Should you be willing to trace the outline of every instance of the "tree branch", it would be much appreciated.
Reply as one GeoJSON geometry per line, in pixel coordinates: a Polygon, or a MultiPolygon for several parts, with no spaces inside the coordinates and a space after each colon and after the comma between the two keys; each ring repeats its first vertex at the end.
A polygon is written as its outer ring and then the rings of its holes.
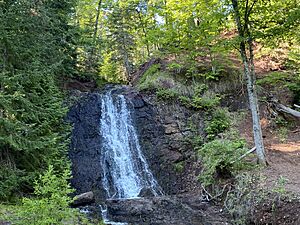
{"type": "Polygon", "coordinates": [[[293,116],[299,119],[300,119],[300,112],[285,106],[279,103],[279,104],[276,105],[277,109],[279,112],[283,112],[293,116]]]}

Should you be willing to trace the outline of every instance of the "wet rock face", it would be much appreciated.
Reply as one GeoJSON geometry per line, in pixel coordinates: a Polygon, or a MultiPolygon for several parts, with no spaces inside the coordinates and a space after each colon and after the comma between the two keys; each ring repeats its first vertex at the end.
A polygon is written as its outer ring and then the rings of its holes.
{"type": "Polygon", "coordinates": [[[161,197],[144,198],[134,199],[121,199],[107,200],[107,210],[109,219],[118,222],[128,222],[129,224],[150,225],[172,225],[170,224],[179,225],[216,225],[229,224],[225,214],[222,213],[219,208],[201,200],[201,196],[163,196],[161,197]]]}
{"type": "Polygon", "coordinates": [[[204,124],[203,115],[194,111],[189,110],[184,107],[173,104],[166,104],[161,102],[157,102],[156,98],[144,95],[131,93],[127,96],[133,104],[136,124],[142,149],[155,176],[159,183],[162,187],[166,194],[176,194],[184,192],[196,192],[201,189],[197,178],[201,170],[201,166],[197,159],[196,153],[188,140],[196,133],[199,135],[203,134],[204,124]],[[177,166],[183,167],[178,171],[177,166]]]}
{"type": "MultiPolygon", "coordinates": [[[[197,176],[200,172],[201,166],[191,145],[187,140],[195,132],[201,134],[203,127],[203,116],[200,114],[177,105],[169,105],[159,102],[147,95],[142,95],[132,88],[124,87],[113,92],[116,94],[123,94],[126,98],[133,117],[138,134],[141,148],[147,160],[151,170],[166,194],[175,194],[192,191],[196,192],[201,189],[197,180],[197,176]]],[[[101,201],[106,198],[106,194],[102,188],[101,165],[100,161],[101,147],[101,139],[99,127],[101,112],[101,97],[99,93],[90,93],[83,96],[70,110],[68,114],[68,119],[73,125],[73,129],[69,155],[72,162],[73,179],[70,181],[76,190],[76,194],[92,191],[94,192],[96,200],[101,201]]],[[[144,196],[149,196],[146,192],[144,196]]]]}
{"type": "Polygon", "coordinates": [[[83,96],[79,102],[70,109],[68,114],[67,119],[73,126],[69,155],[72,163],[72,172],[73,178],[71,181],[72,186],[76,189],[76,194],[87,192],[96,189],[101,189],[101,167],[99,158],[101,146],[101,141],[99,128],[99,124],[101,113],[101,106],[100,95],[95,93],[96,94],[87,94],[83,96]]]}

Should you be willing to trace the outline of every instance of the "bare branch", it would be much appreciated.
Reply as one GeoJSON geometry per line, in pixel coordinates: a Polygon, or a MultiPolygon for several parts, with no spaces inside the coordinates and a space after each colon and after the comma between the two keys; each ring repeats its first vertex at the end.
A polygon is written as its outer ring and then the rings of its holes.
{"type": "Polygon", "coordinates": [[[300,109],[300,106],[296,104],[294,104],[294,108],[295,107],[300,109]]]}
{"type": "Polygon", "coordinates": [[[247,156],[248,155],[256,150],[256,147],[254,147],[248,151],[244,154],[237,159],[240,160],[247,156]]]}

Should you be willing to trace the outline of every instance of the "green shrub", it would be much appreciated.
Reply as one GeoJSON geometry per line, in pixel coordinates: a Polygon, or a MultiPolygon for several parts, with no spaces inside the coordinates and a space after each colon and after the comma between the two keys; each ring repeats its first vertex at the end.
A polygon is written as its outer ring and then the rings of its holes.
{"type": "Polygon", "coordinates": [[[298,69],[293,68],[297,71],[292,73],[290,72],[273,72],[268,74],[268,75],[261,79],[257,81],[257,84],[262,85],[266,85],[276,87],[276,89],[279,84],[281,87],[285,87],[287,88],[294,93],[294,98],[296,103],[300,104],[300,68],[298,65],[298,69]]]}
{"type": "Polygon", "coordinates": [[[207,110],[212,109],[216,107],[220,104],[220,97],[213,93],[209,93],[211,94],[206,94],[201,97],[194,96],[191,104],[193,108],[200,109],[205,109],[207,110]]]}
{"type": "Polygon", "coordinates": [[[233,176],[235,172],[245,167],[245,163],[238,158],[243,155],[246,151],[245,146],[245,142],[240,140],[233,141],[224,139],[218,139],[207,143],[202,146],[198,151],[199,154],[202,160],[203,166],[203,171],[199,178],[202,183],[207,186],[208,185],[213,184],[216,176],[224,177],[229,176],[229,177],[233,176]]]}
{"type": "Polygon", "coordinates": [[[262,85],[271,85],[284,84],[289,80],[290,74],[285,72],[272,72],[268,74],[268,75],[261,79],[257,80],[257,84],[262,85]]]}
{"type": "Polygon", "coordinates": [[[161,89],[171,88],[175,86],[175,82],[173,78],[166,72],[160,70],[161,65],[159,64],[154,64],[145,72],[139,81],[137,85],[138,89],[141,91],[149,91],[161,89]]]}
{"type": "Polygon", "coordinates": [[[13,200],[10,198],[13,198],[19,188],[19,186],[27,179],[24,177],[24,173],[20,170],[16,169],[12,169],[7,166],[1,166],[0,169],[0,199],[5,200],[3,201],[8,201],[13,200]]]}
{"type": "Polygon", "coordinates": [[[193,91],[194,93],[192,97],[183,96],[179,96],[178,98],[180,103],[186,107],[188,108],[199,109],[203,109],[208,110],[212,109],[216,107],[220,104],[220,99],[221,99],[218,95],[213,92],[207,91],[208,87],[204,84],[200,84],[195,86],[193,91]]]}
{"type": "Polygon", "coordinates": [[[229,113],[226,109],[220,108],[219,108],[212,112],[211,118],[207,123],[205,130],[205,131],[207,135],[207,139],[210,140],[214,139],[217,135],[223,132],[229,128],[231,124],[230,119],[229,113]]]}
{"type": "Polygon", "coordinates": [[[175,90],[171,89],[159,89],[156,93],[157,98],[160,100],[171,101],[177,99],[178,95],[178,94],[175,90]]]}
{"type": "Polygon", "coordinates": [[[26,225],[30,225],[71,224],[80,224],[79,220],[88,225],[88,221],[75,209],[70,208],[69,205],[72,201],[72,198],[68,196],[73,192],[73,191],[68,182],[69,177],[70,179],[70,169],[65,170],[62,174],[56,174],[56,173],[51,165],[48,169],[43,176],[42,174],[36,182],[35,180],[35,192],[34,190],[35,198],[22,198],[22,205],[13,213],[7,215],[5,219],[12,222],[14,224],[26,225]]]}
{"type": "Polygon", "coordinates": [[[174,74],[178,74],[182,71],[183,67],[183,66],[175,62],[173,62],[167,65],[167,69],[171,72],[176,73],[174,74]]]}
{"type": "Polygon", "coordinates": [[[178,97],[178,99],[180,103],[181,104],[187,108],[190,108],[191,106],[191,99],[189,97],[185,96],[182,96],[182,95],[178,97]]]}
{"type": "Polygon", "coordinates": [[[229,192],[227,194],[224,204],[227,212],[231,215],[233,219],[232,224],[237,225],[243,225],[248,224],[247,221],[255,212],[257,205],[264,203],[266,199],[270,197],[267,190],[260,185],[266,181],[262,176],[258,176],[257,173],[251,173],[245,172],[247,173],[242,173],[236,176],[234,182],[234,188],[229,192]]]}
{"type": "Polygon", "coordinates": [[[192,135],[185,137],[184,141],[187,146],[193,149],[194,149],[198,148],[203,145],[204,141],[202,137],[203,136],[201,136],[197,134],[193,134],[195,135],[192,135]]]}

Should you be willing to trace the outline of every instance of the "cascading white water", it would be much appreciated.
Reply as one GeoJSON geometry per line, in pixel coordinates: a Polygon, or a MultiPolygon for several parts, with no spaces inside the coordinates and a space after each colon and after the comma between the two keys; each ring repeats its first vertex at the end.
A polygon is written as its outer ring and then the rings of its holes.
{"type": "Polygon", "coordinates": [[[112,95],[111,90],[102,96],[100,129],[103,140],[101,159],[103,174],[102,184],[107,193],[108,198],[132,198],[137,197],[143,188],[147,188],[151,189],[154,195],[158,195],[162,194],[162,190],[155,179],[141,151],[136,130],[133,124],[131,115],[127,105],[125,97],[122,95],[112,95]]]}

